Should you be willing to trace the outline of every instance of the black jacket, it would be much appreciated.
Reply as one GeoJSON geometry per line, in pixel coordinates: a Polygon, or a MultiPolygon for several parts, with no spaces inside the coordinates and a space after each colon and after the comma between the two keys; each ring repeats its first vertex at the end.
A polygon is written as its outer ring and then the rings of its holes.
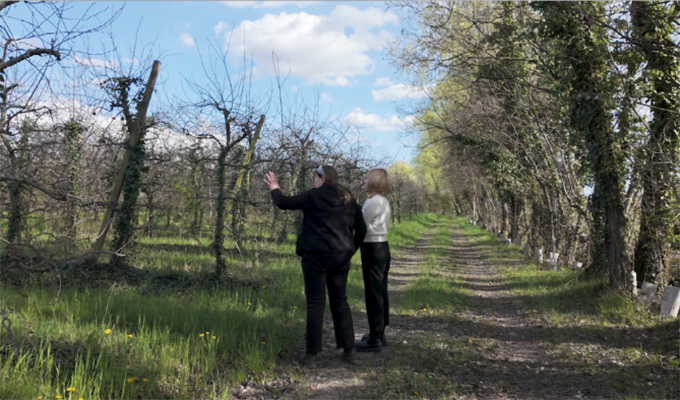
{"type": "Polygon", "coordinates": [[[301,233],[297,240],[296,254],[300,256],[307,254],[337,256],[346,255],[351,257],[362,244],[367,231],[361,209],[353,198],[345,204],[334,186],[324,184],[321,187],[309,190],[294,196],[284,196],[280,190],[276,189],[271,192],[273,203],[282,210],[303,210],[304,215],[301,233]]]}

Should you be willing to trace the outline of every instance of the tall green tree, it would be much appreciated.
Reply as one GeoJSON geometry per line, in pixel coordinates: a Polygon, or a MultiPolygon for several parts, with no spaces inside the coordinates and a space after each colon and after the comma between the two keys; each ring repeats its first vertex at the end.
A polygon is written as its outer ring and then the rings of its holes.
{"type": "Polygon", "coordinates": [[[680,115],[678,111],[680,104],[680,53],[672,35],[677,32],[680,8],[677,3],[663,2],[642,2],[632,1],[630,5],[630,13],[633,30],[633,42],[644,57],[646,64],[643,71],[643,78],[648,84],[649,91],[645,94],[649,101],[652,118],[649,128],[647,144],[642,151],[645,163],[642,173],[643,192],[641,202],[640,230],[634,258],[634,267],[639,281],[655,281],[663,284],[669,261],[669,245],[672,238],[673,223],[678,220],[678,212],[674,209],[673,190],[677,190],[678,181],[677,177],[680,151],[680,115]]]}
{"type": "Polygon", "coordinates": [[[582,142],[586,152],[585,158],[591,172],[594,186],[591,201],[592,226],[591,239],[594,243],[592,254],[595,269],[602,269],[608,272],[610,287],[624,291],[631,285],[627,276],[629,268],[624,239],[626,224],[622,191],[625,180],[627,152],[627,138],[621,137],[613,127],[613,113],[616,107],[613,95],[616,89],[612,78],[609,52],[610,44],[605,22],[606,3],[594,2],[536,2],[531,5],[542,13],[541,33],[553,41],[551,58],[558,81],[558,90],[565,94],[564,100],[569,111],[569,124],[578,134],[573,139],[582,142]]]}
{"type": "MultiPolygon", "coordinates": [[[[144,167],[144,138],[152,120],[146,117],[151,98],[160,69],[161,62],[155,60],[148,79],[145,83],[140,77],[121,76],[108,79],[101,84],[103,89],[107,91],[111,99],[111,108],[118,108],[122,111],[126,129],[129,135],[125,155],[115,180],[109,199],[106,212],[97,239],[93,248],[93,261],[97,260],[105,242],[108,230],[113,218],[115,209],[121,192],[125,193],[124,198],[117,215],[115,222],[116,234],[113,245],[115,250],[120,250],[127,246],[132,237],[136,212],[137,202],[142,184],[141,180],[144,167]]],[[[115,262],[120,261],[116,257],[115,262]]]]}

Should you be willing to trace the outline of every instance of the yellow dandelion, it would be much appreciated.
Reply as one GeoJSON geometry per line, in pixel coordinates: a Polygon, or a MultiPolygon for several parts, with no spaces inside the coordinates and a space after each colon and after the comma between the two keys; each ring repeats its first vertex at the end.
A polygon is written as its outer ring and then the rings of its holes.
{"type": "Polygon", "coordinates": [[[267,287],[263,285],[262,288],[266,288],[267,287]]]}
{"type": "Polygon", "coordinates": [[[259,300],[262,302],[265,300],[261,299],[259,300]]]}
{"type": "Polygon", "coordinates": [[[131,334],[126,335],[130,338],[133,338],[133,335],[131,334]]]}
{"type": "Polygon", "coordinates": [[[148,379],[147,378],[143,378],[144,383],[145,382],[148,382],[148,379]]]}
{"type": "Polygon", "coordinates": [[[279,295],[282,295],[282,292],[280,292],[279,295]]]}
{"type": "Polygon", "coordinates": [[[111,329],[107,329],[103,331],[105,332],[104,333],[108,335],[109,334],[111,333],[111,329]]]}
{"type": "Polygon", "coordinates": [[[76,388],[72,387],[70,387],[65,390],[69,392],[76,391],[76,388]]]}
{"type": "Polygon", "coordinates": [[[63,397],[59,395],[57,395],[56,394],[55,399],[60,399],[63,397]]]}
{"type": "Polygon", "coordinates": [[[212,336],[212,339],[216,339],[216,336],[212,336]]]}
{"type": "Polygon", "coordinates": [[[42,400],[42,396],[38,396],[37,399],[38,400],[42,400]]]}
{"type": "Polygon", "coordinates": [[[134,378],[128,378],[125,380],[129,383],[130,383],[134,382],[134,378]]]}
{"type": "Polygon", "coordinates": [[[419,393],[418,392],[414,392],[415,395],[419,395],[419,393]]]}
{"type": "Polygon", "coordinates": [[[293,306],[294,309],[297,309],[297,306],[293,306]]]}
{"type": "Polygon", "coordinates": [[[79,400],[85,400],[81,397],[79,398],[77,399],[79,400]]]}
{"type": "Polygon", "coordinates": [[[247,305],[249,305],[249,306],[253,304],[250,302],[248,302],[247,305]]]}
{"type": "Polygon", "coordinates": [[[266,342],[261,342],[262,345],[266,344],[266,342]]]}
{"type": "Polygon", "coordinates": [[[422,311],[427,311],[426,307],[425,309],[424,307],[422,311]]]}
{"type": "Polygon", "coordinates": [[[208,335],[209,335],[210,332],[208,331],[207,330],[205,334],[208,335]]]}
{"type": "Polygon", "coordinates": [[[198,337],[203,337],[206,335],[202,333],[198,335],[200,336],[198,337]]]}

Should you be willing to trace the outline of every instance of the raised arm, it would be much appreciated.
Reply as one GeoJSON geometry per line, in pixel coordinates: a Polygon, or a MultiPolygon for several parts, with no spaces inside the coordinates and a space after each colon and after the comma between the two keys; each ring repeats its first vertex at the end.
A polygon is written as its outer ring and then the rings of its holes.
{"type": "Polygon", "coordinates": [[[281,191],[276,177],[273,172],[268,172],[265,176],[264,181],[269,187],[274,205],[283,210],[298,210],[307,208],[311,206],[311,197],[309,191],[307,191],[295,196],[285,196],[281,191]]]}
{"type": "Polygon", "coordinates": [[[283,210],[299,210],[307,208],[311,206],[311,196],[309,191],[306,191],[300,194],[293,196],[285,196],[278,187],[271,191],[271,195],[274,205],[283,210]]]}

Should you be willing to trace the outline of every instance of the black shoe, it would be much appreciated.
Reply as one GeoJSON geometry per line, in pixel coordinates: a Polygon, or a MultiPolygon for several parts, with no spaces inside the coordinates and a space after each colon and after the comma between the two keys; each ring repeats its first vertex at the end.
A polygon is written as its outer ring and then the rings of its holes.
{"type": "Polygon", "coordinates": [[[343,353],[341,357],[341,360],[347,363],[347,364],[354,365],[357,363],[356,361],[354,349],[350,348],[351,349],[344,349],[343,353]]]}
{"type": "Polygon", "coordinates": [[[317,362],[318,358],[316,353],[303,352],[298,359],[299,363],[303,366],[311,367],[315,367],[317,362]]]}
{"type": "MultiPolygon", "coordinates": [[[[380,341],[383,347],[387,347],[387,341],[384,333],[381,333],[380,336],[380,341]]],[[[363,335],[361,340],[366,341],[368,341],[370,338],[370,334],[366,334],[364,335],[363,335]]]]}
{"type": "Polygon", "coordinates": [[[361,352],[372,352],[377,353],[381,352],[382,348],[381,342],[378,340],[375,341],[375,343],[372,343],[368,340],[355,341],[355,347],[356,351],[361,352]]]}

